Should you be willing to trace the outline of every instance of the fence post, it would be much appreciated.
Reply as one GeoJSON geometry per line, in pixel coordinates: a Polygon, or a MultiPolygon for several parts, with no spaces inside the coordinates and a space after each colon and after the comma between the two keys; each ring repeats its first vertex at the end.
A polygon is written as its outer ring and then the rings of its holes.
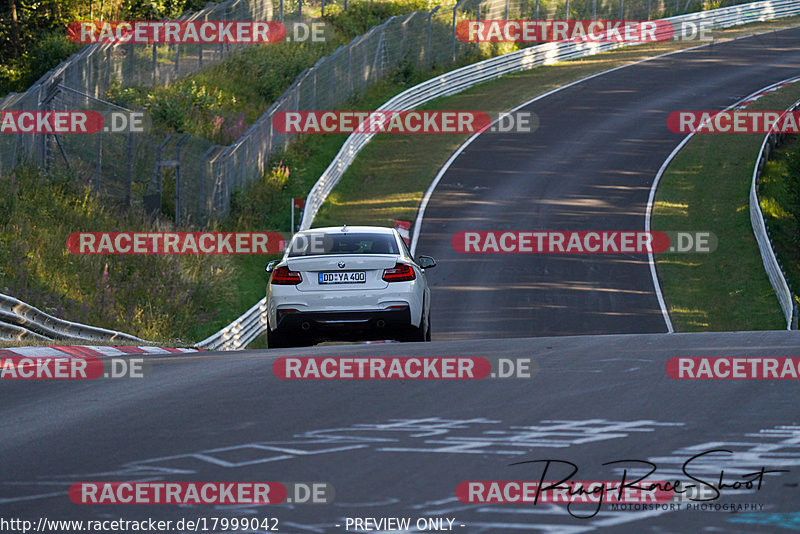
{"type": "Polygon", "coordinates": [[[152,45],[152,84],[157,86],[157,44],[154,42],[152,45]]]}
{"type": "Polygon", "coordinates": [[[508,20],[509,16],[509,0],[505,0],[505,14],[504,19],[507,20],[508,20]]]}
{"type": "MultiPolygon", "coordinates": [[[[352,46],[348,45],[347,48],[348,54],[347,65],[349,89],[349,93],[352,94],[354,93],[354,89],[352,73],[352,46]]],[[[315,90],[316,92],[316,87],[315,90]]]]}
{"type": "Polygon", "coordinates": [[[430,60],[430,56],[432,52],[431,44],[432,22],[432,17],[441,6],[437,6],[428,13],[427,27],[427,31],[425,53],[425,66],[426,70],[429,70],[431,64],[430,60]]]}
{"type": "Polygon", "coordinates": [[[268,151],[267,164],[269,160],[269,155],[272,154],[273,146],[273,116],[269,116],[269,122],[270,126],[268,132],[269,132],[268,143],[268,151]]]}
{"type": "Polygon", "coordinates": [[[103,90],[106,91],[110,88],[111,73],[112,73],[111,65],[114,65],[111,61],[111,51],[112,47],[116,47],[116,44],[111,45],[106,45],[105,52],[105,63],[106,67],[104,70],[104,85],[103,90]]]}
{"type": "Polygon", "coordinates": [[[130,208],[132,200],[131,198],[132,194],[132,185],[134,169],[134,161],[135,151],[134,149],[135,137],[133,132],[129,132],[127,138],[128,141],[127,146],[128,150],[127,159],[127,181],[126,188],[125,205],[130,208]]]}
{"type": "Polygon", "coordinates": [[[458,7],[458,3],[453,7],[452,14],[452,62],[455,63],[456,59],[456,12],[458,7]]]}
{"type": "Polygon", "coordinates": [[[175,79],[179,78],[180,76],[179,72],[180,64],[180,53],[181,51],[180,44],[176,43],[175,46],[175,58],[174,65],[175,63],[174,73],[175,79]]]}
{"type": "Polygon", "coordinates": [[[102,175],[102,128],[96,133],[96,166],[95,173],[96,173],[94,186],[95,190],[99,191],[101,183],[102,175]]]}
{"type": "Polygon", "coordinates": [[[182,181],[181,166],[182,168],[181,153],[184,145],[192,135],[190,134],[185,134],[176,145],[175,176],[175,218],[174,222],[176,227],[180,224],[181,214],[182,187],[182,181]]]}
{"type": "Polygon", "coordinates": [[[564,9],[565,16],[565,20],[569,20],[569,0],[565,0],[564,9]]]}
{"type": "Polygon", "coordinates": [[[334,71],[334,57],[339,54],[332,54],[329,58],[329,62],[330,66],[329,71],[329,94],[335,97],[336,93],[336,89],[334,71]]]}
{"type": "Polygon", "coordinates": [[[313,69],[312,84],[312,97],[311,110],[318,110],[317,101],[317,69],[313,69]]]}
{"type": "Polygon", "coordinates": [[[366,86],[369,81],[369,77],[371,73],[367,70],[368,62],[368,41],[364,41],[364,45],[362,47],[364,51],[363,56],[363,60],[362,71],[363,82],[362,86],[366,86]]]}

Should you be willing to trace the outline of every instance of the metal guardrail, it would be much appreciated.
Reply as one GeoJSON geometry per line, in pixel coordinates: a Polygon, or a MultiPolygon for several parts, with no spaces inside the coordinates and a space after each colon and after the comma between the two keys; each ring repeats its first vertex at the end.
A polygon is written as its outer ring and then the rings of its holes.
{"type": "MultiPolygon", "coordinates": [[[[445,73],[406,90],[379,107],[378,111],[400,111],[409,110],[435,99],[453,95],[474,86],[514,72],[518,72],[536,67],[584,57],[626,46],[632,46],[638,43],[579,43],[562,41],[542,44],[489,59],[445,73]]],[[[796,15],[800,14],[800,3],[795,0],[766,0],[661,19],[677,25],[683,22],[710,22],[710,29],[718,29],[796,15]]],[[[349,136],[332,162],[315,184],[307,198],[300,230],[310,229],[316,215],[327,197],[338,183],[357,155],[376,134],[370,133],[354,133],[349,136]]],[[[208,348],[212,350],[240,350],[266,328],[266,299],[262,299],[235,321],[207,339],[195,345],[199,348],[208,348]]]]}
{"type": "Polygon", "coordinates": [[[237,350],[245,347],[266,329],[266,298],[259,301],[246,312],[232,323],[206,339],[194,345],[195,347],[210,350],[237,350]]]}
{"type": "MultiPolygon", "coordinates": [[[[753,172],[749,197],[749,208],[751,224],[758,246],[766,273],[778,299],[787,323],[787,329],[796,329],[798,310],[794,302],[793,294],[789,287],[782,269],[772,246],[758,197],[758,184],[769,157],[778,144],[785,138],[785,134],[775,133],[769,133],[764,138],[757,156],[753,172]]],[[[786,112],[795,111],[800,105],[800,101],[796,101],[786,112]]]]}
{"type": "Polygon", "coordinates": [[[148,344],[148,342],[137,337],[120,332],[90,326],[59,319],[17,299],[0,293],[0,340],[57,340],[107,342],[131,342],[148,344]]]}

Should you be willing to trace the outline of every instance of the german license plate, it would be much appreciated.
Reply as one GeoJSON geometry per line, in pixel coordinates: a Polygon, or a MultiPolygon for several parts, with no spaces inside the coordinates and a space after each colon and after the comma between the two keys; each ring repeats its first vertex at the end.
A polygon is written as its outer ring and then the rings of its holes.
{"type": "Polygon", "coordinates": [[[341,284],[366,283],[366,271],[347,271],[345,272],[324,272],[318,273],[318,280],[319,284],[341,284]]]}

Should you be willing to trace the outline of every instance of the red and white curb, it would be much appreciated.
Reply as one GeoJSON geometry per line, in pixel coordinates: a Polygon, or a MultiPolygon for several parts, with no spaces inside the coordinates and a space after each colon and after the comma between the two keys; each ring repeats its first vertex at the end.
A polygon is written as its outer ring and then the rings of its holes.
{"type": "Polygon", "coordinates": [[[53,346],[29,347],[16,347],[0,349],[0,357],[34,357],[38,358],[59,357],[87,357],[96,358],[126,356],[163,355],[181,353],[190,353],[202,351],[195,348],[177,348],[146,346],[71,346],[51,345],[53,346]]]}
{"type": "Polygon", "coordinates": [[[769,88],[756,94],[751,98],[741,103],[732,109],[737,110],[741,110],[746,108],[753,103],[764,96],[768,94],[776,91],[786,86],[800,81],[800,77],[795,78],[769,88]]]}

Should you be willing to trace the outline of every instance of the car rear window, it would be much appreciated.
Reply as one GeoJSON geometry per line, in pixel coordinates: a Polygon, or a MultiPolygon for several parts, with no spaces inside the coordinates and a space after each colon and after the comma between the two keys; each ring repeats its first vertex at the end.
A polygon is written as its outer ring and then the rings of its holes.
{"type": "Polygon", "coordinates": [[[398,246],[393,234],[349,233],[341,233],[339,234],[302,234],[295,236],[290,248],[289,257],[342,254],[399,254],[398,246]]]}

